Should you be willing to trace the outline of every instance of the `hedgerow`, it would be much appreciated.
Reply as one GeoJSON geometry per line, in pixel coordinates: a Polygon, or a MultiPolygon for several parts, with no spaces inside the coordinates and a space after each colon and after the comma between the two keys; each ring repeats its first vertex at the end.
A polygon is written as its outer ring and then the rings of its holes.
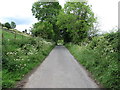
{"type": "Polygon", "coordinates": [[[120,79],[120,62],[118,56],[119,51],[118,48],[119,48],[118,43],[119,35],[118,37],[118,32],[115,33],[111,32],[113,33],[108,33],[101,36],[99,36],[93,37],[91,41],[87,40],[86,41],[81,43],[80,45],[76,45],[71,43],[66,45],[66,46],[75,57],[82,65],[86,67],[86,69],[90,71],[95,79],[104,87],[107,88],[111,88],[115,90],[119,89],[120,87],[120,83],[119,85],[120,79]]]}
{"type": "Polygon", "coordinates": [[[9,39],[7,37],[3,39],[2,44],[2,52],[3,50],[2,55],[2,88],[11,88],[15,87],[17,81],[20,81],[24,76],[25,75],[31,70],[42,62],[49,53],[54,46],[54,44],[50,42],[48,42],[41,38],[32,37],[21,39],[23,38],[19,39],[15,39],[17,40],[11,38],[11,39],[7,40],[9,39]]]}

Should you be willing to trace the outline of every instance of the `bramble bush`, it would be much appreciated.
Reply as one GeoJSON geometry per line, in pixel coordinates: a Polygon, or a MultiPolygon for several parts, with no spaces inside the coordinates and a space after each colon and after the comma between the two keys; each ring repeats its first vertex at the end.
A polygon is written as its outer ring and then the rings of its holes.
{"type": "Polygon", "coordinates": [[[91,72],[93,76],[103,87],[108,88],[112,88],[114,90],[118,90],[120,87],[120,83],[119,85],[120,79],[120,62],[118,57],[119,49],[118,51],[119,46],[118,45],[118,41],[119,37],[118,36],[118,32],[115,33],[111,32],[113,33],[108,33],[101,36],[99,36],[93,37],[91,41],[82,42],[81,45],[68,44],[66,46],[79,62],[84,66],[91,72]]]}

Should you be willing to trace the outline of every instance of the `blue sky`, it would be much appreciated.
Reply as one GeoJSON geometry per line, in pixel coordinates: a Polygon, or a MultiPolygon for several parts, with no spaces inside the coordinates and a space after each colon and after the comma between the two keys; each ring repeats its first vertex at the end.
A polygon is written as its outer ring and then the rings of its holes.
{"type": "Polygon", "coordinates": [[[5,21],[11,22],[12,21],[16,22],[17,25],[22,25],[27,24],[25,25],[29,24],[31,24],[29,23],[33,21],[33,18],[29,17],[18,17],[20,18],[16,17],[3,17],[2,19],[5,21]]]}
{"type": "Polygon", "coordinates": [[[36,0],[1,0],[0,3],[0,22],[2,22],[2,23],[14,21],[16,24],[17,25],[16,28],[17,29],[21,31],[26,30],[24,29],[28,29],[33,26],[31,25],[33,24],[38,21],[37,20],[37,19],[33,17],[35,16],[33,16],[31,11],[32,5],[36,0]]]}
{"type": "MultiPolygon", "coordinates": [[[[14,21],[17,25],[16,29],[20,30],[21,31],[25,30],[26,29],[30,29],[28,28],[32,27],[32,23],[33,24],[38,21],[37,20],[33,15],[32,17],[31,7],[32,9],[32,4],[36,1],[38,0],[1,0],[0,3],[0,22],[2,22],[2,23],[14,21]]],[[[108,32],[115,27],[118,26],[118,1],[120,1],[120,0],[88,0],[88,4],[92,5],[92,9],[95,14],[96,17],[98,17],[99,27],[101,32],[108,32]]],[[[59,0],[61,5],[65,5],[64,4],[66,0],[59,0]]]]}

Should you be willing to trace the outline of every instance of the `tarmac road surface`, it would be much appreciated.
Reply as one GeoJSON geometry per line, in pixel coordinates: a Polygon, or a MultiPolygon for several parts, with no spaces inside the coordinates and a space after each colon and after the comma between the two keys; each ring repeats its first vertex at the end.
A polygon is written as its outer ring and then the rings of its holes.
{"type": "Polygon", "coordinates": [[[56,46],[51,52],[48,56],[43,62],[37,69],[28,79],[27,83],[25,84],[23,88],[99,88],[99,86],[88,76],[88,72],[77,62],[67,49],[63,46],[56,46]]]}

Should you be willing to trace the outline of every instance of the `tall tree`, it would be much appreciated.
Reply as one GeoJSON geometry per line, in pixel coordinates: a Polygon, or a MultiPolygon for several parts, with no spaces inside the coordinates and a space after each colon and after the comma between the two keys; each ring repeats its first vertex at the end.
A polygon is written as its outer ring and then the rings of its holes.
{"type": "Polygon", "coordinates": [[[16,28],[16,26],[15,22],[12,21],[11,23],[11,27],[12,29],[16,28]]]}
{"type": "Polygon", "coordinates": [[[11,25],[7,22],[3,25],[9,29],[11,28],[11,25]]]}
{"type": "Polygon", "coordinates": [[[96,20],[94,16],[94,14],[91,9],[89,5],[87,5],[87,2],[68,2],[65,4],[64,11],[60,13],[60,16],[59,14],[57,20],[57,24],[62,31],[63,32],[65,32],[65,33],[63,33],[64,39],[65,40],[67,38],[71,39],[67,41],[71,41],[75,43],[78,43],[88,36],[88,31],[92,29],[94,25],[95,20],[96,20]],[[65,34],[66,32],[68,34],[65,34]]]}
{"type": "MultiPolygon", "coordinates": [[[[41,0],[36,2],[35,2],[32,7],[32,12],[35,17],[36,18],[41,22],[46,22],[46,21],[50,23],[51,25],[52,23],[54,34],[55,32],[54,37],[57,38],[56,36],[58,33],[57,29],[59,28],[56,26],[56,21],[57,21],[56,17],[59,13],[60,9],[61,11],[61,5],[60,7],[59,2],[42,2],[41,0]]],[[[57,41],[57,39],[54,40],[57,41]]]]}
{"type": "Polygon", "coordinates": [[[40,21],[49,21],[50,23],[54,23],[55,21],[56,16],[59,14],[59,9],[60,11],[61,7],[58,2],[41,2],[41,0],[36,2],[35,2],[32,7],[32,12],[35,17],[40,21]]]}
{"type": "Polygon", "coordinates": [[[74,26],[75,21],[76,17],[73,16],[75,15],[65,14],[63,8],[60,13],[57,17],[57,20],[56,25],[60,28],[58,29],[61,37],[64,41],[65,43],[66,41],[66,43],[71,41],[71,35],[70,37],[71,30],[75,29],[73,28],[74,26]]]}

